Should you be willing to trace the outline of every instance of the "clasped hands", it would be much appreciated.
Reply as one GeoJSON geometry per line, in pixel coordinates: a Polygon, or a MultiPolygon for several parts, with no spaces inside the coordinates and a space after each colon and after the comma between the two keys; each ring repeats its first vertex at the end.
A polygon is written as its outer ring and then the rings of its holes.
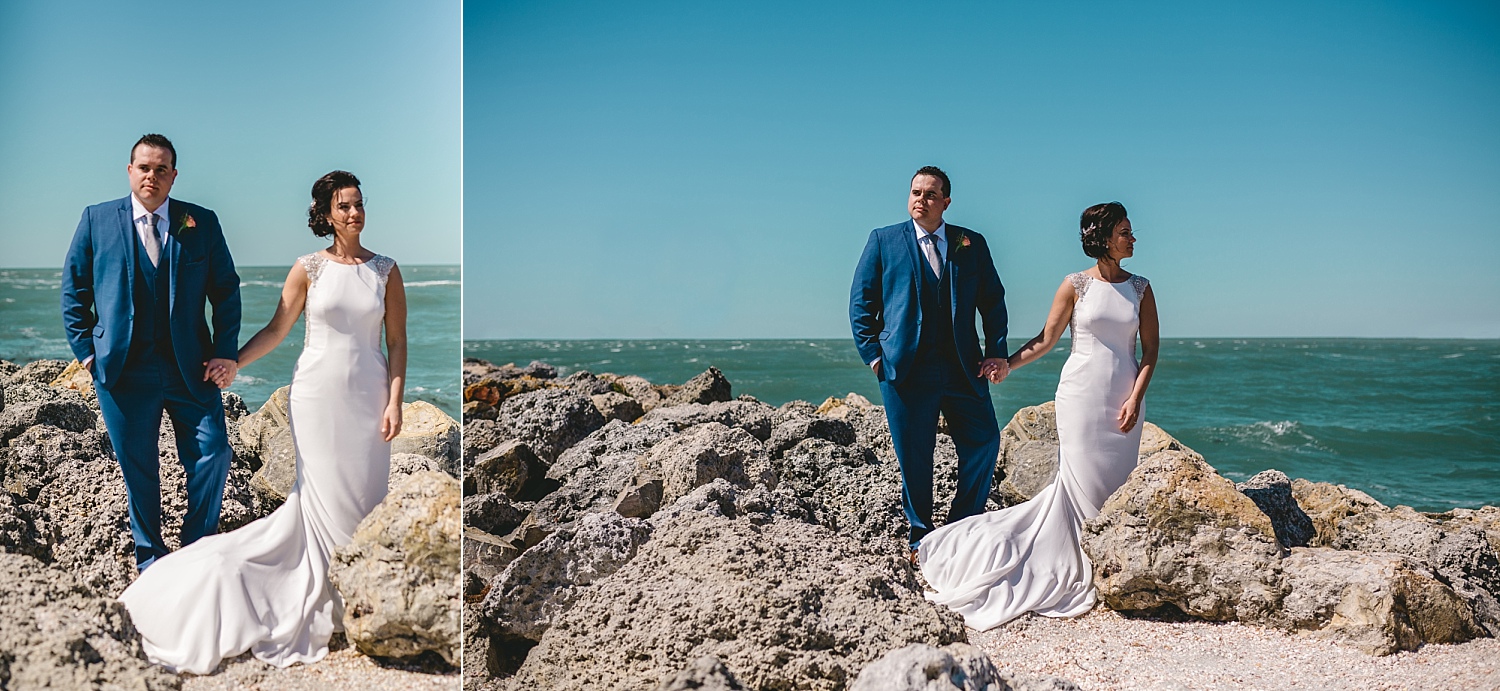
{"type": "Polygon", "coordinates": [[[1008,360],[1004,358],[985,358],[980,364],[979,377],[987,379],[992,384],[999,384],[1010,374],[1010,366],[1008,360]]]}
{"type": "Polygon", "coordinates": [[[236,360],[220,358],[213,358],[204,363],[205,367],[204,381],[211,381],[221,389],[228,388],[237,374],[238,364],[236,360]]]}

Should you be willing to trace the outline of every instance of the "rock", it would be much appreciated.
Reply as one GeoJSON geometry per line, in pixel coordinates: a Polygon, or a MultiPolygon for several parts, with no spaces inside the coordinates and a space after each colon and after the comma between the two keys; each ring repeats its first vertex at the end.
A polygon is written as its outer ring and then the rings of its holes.
{"type": "Polygon", "coordinates": [[[708,370],[692,378],[669,396],[660,405],[671,406],[693,403],[705,404],[732,400],[731,384],[717,368],[711,366],[708,370]]]}
{"type": "Polygon", "coordinates": [[[616,392],[610,382],[587,371],[580,371],[558,381],[557,385],[588,397],[616,392]]]}
{"type": "Polygon", "coordinates": [[[47,425],[30,427],[9,442],[9,446],[0,446],[0,488],[17,496],[23,504],[36,501],[43,487],[57,479],[57,471],[63,460],[91,461],[97,458],[109,463],[114,463],[105,446],[107,439],[93,429],[77,432],[73,432],[47,425]]]}
{"type": "Polygon", "coordinates": [[[605,424],[603,418],[588,397],[563,389],[544,389],[509,398],[500,408],[497,425],[508,437],[525,441],[543,462],[551,463],[566,450],[605,424]]]}
{"type": "Polygon", "coordinates": [[[1184,451],[1162,451],[1141,462],[1124,485],[1107,500],[1099,515],[1085,524],[1081,544],[1094,565],[1094,580],[1100,600],[1117,611],[1151,612],[1170,606],[1192,617],[1220,621],[1265,621],[1271,619],[1284,594],[1277,573],[1282,554],[1269,518],[1230,481],[1220,476],[1198,455],[1184,451]]]}
{"type": "Polygon", "coordinates": [[[117,596],[136,576],[133,541],[128,524],[128,500],[119,464],[106,456],[89,457],[83,454],[71,454],[59,459],[51,474],[52,478],[40,491],[36,502],[45,517],[53,554],[52,568],[70,573],[83,586],[100,595],[117,596]]]}
{"type": "Polygon", "coordinates": [[[407,658],[432,650],[450,664],[459,663],[461,599],[459,593],[461,526],[459,481],[444,473],[423,472],[412,475],[390,489],[386,498],[359,525],[351,542],[335,551],[329,577],[344,599],[344,625],[348,639],[361,652],[372,657],[407,658]]]}
{"type": "Polygon", "coordinates": [[[144,691],[180,689],[182,680],[145,660],[140,641],[122,603],[100,595],[65,570],[49,569],[31,557],[0,553],[0,573],[6,574],[4,587],[0,591],[0,684],[11,689],[136,689],[144,691]]]}
{"type": "Polygon", "coordinates": [[[1307,546],[1316,533],[1311,520],[1293,498],[1290,479],[1282,472],[1275,470],[1267,470],[1255,475],[1245,482],[1236,484],[1236,488],[1251,499],[1270,519],[1277,538],[1283,547],[1307,546]]]}
{"type": "Polygon", "coordinates": [[[663,402],[663,397],[649,381],[639,376],[631,375],[618,378],[615,382],[623,389],[625,393],[638,401],[645,412],[649,413],[663,402]]]}
{"type": "Polygon", "coordinates": [[[1292,490],[1294,498],[1313,523],[1316,532],[1310,546],[1332,546],[1338,539],[1338,527],[1346,518],[1369,511],[1383,512],[1389,509],[1362,491],[1328,483],[1312,482],[1299,478],[1292,481],[1292,490]]]}
{"type": "Polygon", "coordinates": [[[505,431],[501,429],[497,421],[486,419],[466,420],[462,434],[462,439],[464,451],[464,468],[465,474],[471,470],[474,459],[505,441],[507,437],[505,431]]]}
{"type": "Polygon", "coordinates": [[[504,493],[495,492],[476,496],[465,497],[462,502],[463,524],[467,527],[472,527],[494,535],[505,535],[521,524],[527,513],[524,509],[513,504],[504,493]]]}
{"type": "Polygon", "coordinates": [[[954,643],[942,649],[922,643],[914,643],[892,651],[865,668],[849,687],[849,691],[1001,691],[1008,689],[994,665],[981,650],[963,643],[954,643]]]}
{"type": "Polygon", "coordinates": [[[644,420],[634,426],[615,420],[569,449],[548,469],[547,478],[557,484],[556,488],[537,501],[532,513],[519,530],[524,539],[522,544],[528,547],[547,535],[567,527],[585,513],[612,510],[626,488],[632,486],[638,473],[637,460],[653,446],[678,432],[673,424],[660,421],[644,420]]]}
{"type": "Polygon", "coordinates": [[[391,455],[387,486],[393,486],[408,476],[420,472],[447,472],[442,463],[427,456],[410,453],[397,453],[391,455]]]}
{"type": "Polygon", "coordinates": [[[589,586],[613,573],[636,555],[637,548],[650,537],[651,527],[646,521],[610,513],[586,514],[578,523],[576,530],[554,533],[513,560],[502,573],[493,580],[482,604],[482,615],[492,630],[508,635],[538,641],[556,618],[564,613],[589,586]]]}
{"type": "Polygon", "coordinates": [[[0,492],[0,552],[29,556],[44,563],[52,561],[51,546],[45,535],[46,531],[45,520],[39,507],[31,504],[19,504],[13,494],[0,492]],[[38,529],[37,525],[40,520],[43,527],[38,529]]]}
{"type": "Polygon", "coordinates": [[[471,469],[464,477],[465,495],[501,492],[512,498],[523,500],[536,500],[540,485],[539,480],[545,476],[546,467],[526,443],[518,440],[511,440],[502,443],[476,458],[471,469]]]}
{"type": "Polygon", "coordinates": [[[78,361],[74,359],[59,375],[47,384],[55,388],[76,391],[87,399],[94,396],[93,380],[90,371],[78,361]]]}
{"type": "Polygon", "coordinates": [[[259,457],[264,455],[272,439],[289,426],[289,385],[277,388],[257,412],[241,420],[239,427],[239,434],[241,441],[251,452],[259,457]]]}
{"type": "Polygon", "coordinates": [[[1484,506],[1477,510],[1473,509],[1456,508],[1448,512],[1433,515],[1435,519],[1457,526],[1466,525],[1472,525],[1481,529],[1495,551],[1500,554],[1500,507],[1494,506],[1484,506]]]}
{"type": "Polygon", "coordinates": [[[636,478],[659,478],[661,482],[661,503],[667,504],[720,477],[737,486],[746,487],[752,483],[752,475],[763,484],[774,484],[775,476],[771,472],[764,445],[743,429],[731,428],[716,422],[709,422],[692,428],[653,446],[640,460],[636,478]]]}
{"type": "Polygon", "coordinates": [[[870,410],[876,408],[868,399],[861,395],[851,392],[841,399],[834,397],[829,397],[814,411],[819,415],[837,419],[845,419],[852,412],[856,410],[870,410]]]}
{"type": "Polygon", "coordinates": [[[11,385],[29,383],[47,385],[56,380],[68,369],[69,361],[41,359],[26,364],[10,376],[6,384],[11,385]]]}
{"type": "Polygon", "coordinates": [[[495,420],[498,415],[498,410],[491,404],[478,400],[465,402],[461,408],[461,417],[464,422],[480,419],[495,420]]]}
{"type": "MultiPolygon", "coordinates": [[[[906,554],[909,528],[903,510],[899,465],[893,454],[882,455],[861,444],[844,446],[823,439],[809,438],[771,461],[779,486],[813,500],[818,524],[892,554],[906,554]]],[[[934,522],[939,526],[945,523],[946,514],[956,491],[957,455],[951,438],[939,434],[934,455],[934,522]]]]}
{"type": "Polygon", "coordinates": [[[486,585],[504,570],[520,553],[519,549],[500,538],[471,526],[466,521],[463,534],[462,568],[465,574],[471,574],[486,585]]]}
{"type": "Polygon", "coordinates": [[[461,429],[459,423],[436,407],[426,401],[415,401],[402,406],[402,431],[391,443],[391,454],[410,453],[425,456],[440,462],[444,471],[455,477],[459,476],[461,454],[460,433],[461,429]]]}
{"type": "Polygon", "coordinates": [[[823,439],[840,445],[847,446],[855,443],[857,439],[853,426],[845,420],[815,415],[811,416],[796,416],[777,423],[774,428],[768,445],[771,456],[779,456],[802,441],[811,438],[823,439]]]}
{"type": "Polygon", "coordinates": [[[742,691],[743,687],[728,668],[717,658],[710,655],[697,658],[685,668],[663,681],[655,690],[659,691],[742,691]]]}
{"type": "Polygon", "coordinates": [[[940,648],[922,643],[915,643],[892,651],[864,669],[849,687],[849,691],[1026,691],[1036,690],[1077,691],[1078,687],[1070,682],[1054,677],[1013,677],[999,671],[981,650],[965,643],[956,643],[940,648]]]}
{"type": "Polygon", "coordinates": [[[1417,559],[1438,572],[1444,582],[1469,604],[1474,614],[1491,635],[1500,636],[1500,604],[1494,595],[1500,592],[1500,561],[1482,529],[1473,525],[1448,525],[1404,506],[1383,511],[1367,510],[1344,518],[1329,536],[1328,545],[1337,549],[1396,553],[1417,559]]]}
{"type": "Polygon", "coordinates": [[[670,407],[659,407],[648,413],[641,421],[663,421],[671,423],[676,429],[680,430],[709,422],[715,422],[731,427],[743,429],[756,438],[764,441],[770,438],[775,409],[762,403],[735,400],[708,404],[686,404],[670,407]]]}
{"type": "Polygon", "coordinates": [[[741,492],[724,481],[714,481],[655,515],[653,535],[623,567],[580,594],[571,608],[557,617],[508,684],[509,688],[585,689],[638,687],[670,676],[705,655],[719,658],[746,688],[790,688],[787,680],[796,680],[796,688],[814,691],[844,688],[858,671],[890,649],[921,640],[941,644],[965,640],[959,616],[924,601],[911,566],[898,557],[880,554],[854,541],[782,513],[781,505],[793,510],[794,497],[757,488],[741,492]]]}
{"type": "Polygon", "coordinates": [[[1441,581],[1429,567],[1415,560],[1397,554],[1348,552],[1322,548],[1296,548],[1283,564],[1289,593],[1276,617],[1285,628],[1315,630],[1315,635],[1358,647],[1369,654],[1383,655],[1402,650],[1415,650],[1425,643],[1456,643],[1485,635],[1466,603],[1441,581]]]}
{"type": "Polygon", "coordinates": [[[17,403],[7,406],[0,414],[0,444],[10,441],[32,427],[40,425],[48,425],[61,429],[74,432],[82,432],[94,429],[96,422],[96,414],[85,403],[75,400],[58,400],[56,401],[17,403]]]}
{"type": "Polygon", "coordinates": [[[632,422],[644,415],[646,411],[637,400],[625,394],[611,391],[602,394],[592,395],[590,399],[606,420],[615,419],[627,422],[632,422]]]}
{"type": "Polygon", "coordinates": [[[1055,403],[1050,401],[1039,405],[1020,409],[1001,431],[1001,447],[992,493],[1004,506],[1011,506],[1028,500],[1052,482],[1056,474],[1058,459],[1058,444],[1055,423],[1055,403]]]}
{"type": "Polygon", "coordinates": [[[258,500],[271,511],[283,504],[296,481],[296,452],[291,428],[287,426],[279,429],[271,439],[264,441],[259,453],[261,464],[252,476],[250,485],[258,500]]]}

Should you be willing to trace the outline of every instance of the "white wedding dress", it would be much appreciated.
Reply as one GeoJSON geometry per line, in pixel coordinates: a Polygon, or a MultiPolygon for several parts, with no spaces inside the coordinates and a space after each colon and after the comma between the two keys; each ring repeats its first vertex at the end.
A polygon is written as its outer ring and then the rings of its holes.
{"type": "Polygon", "coordinates": [[[230,533],[208,536],[155,562],[120,596],[141,636],[148,659],[178,672],[209,673],[224,659],[250,650],[256,657],[278,667],[318,661],[326,655],[330,635],[342,626],[342,602],[327,577],[332,551],[350,541],[359,522],[386,496],[391,449],[379,430],[389,391],[387,363],[381,348],[386,281],[395,261],[381,255],[359,265],[344,265],[314,253],[299,259],[310,279],[305,305],[306,338],[289,391],[289,417],[296,454],[296,480],[284,504],[269,515],[230,533]]]}
{"type": "Polygon", "coordinates": [[[921,540],[919,555],[923,575],[935,592],[926,597],[963,615],[969,627],[981,630],[993,628],[1029,611],[1053,617],[1075,617],[1090,611],[1095,603],[1091,563],[1081,548],[1079,537],[1083,522],[1097,515],[1105,500],[1124,483],[1137,463],[1143,421],[1124,434],[1119,429],[1117,415],[1133,388],[1139,370],[1135,347],[1139,326],[1139,304],[1149,282],[1137,275],[1117,285],[1079,273],[1068,276],[1077,293],[1072,322],[1072,351],[1063,368],[1055,398],[1059,456],[1056,480],[1027,502],[942,526],[921,540]]]}

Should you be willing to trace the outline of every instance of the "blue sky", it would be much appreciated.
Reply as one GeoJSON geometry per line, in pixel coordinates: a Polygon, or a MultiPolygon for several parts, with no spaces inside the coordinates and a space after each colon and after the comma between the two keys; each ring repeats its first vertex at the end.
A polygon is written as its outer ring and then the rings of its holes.
{"type": "Polygon", "coordinates": [[[1118,199],[1128,206],[1140,242],[1129,268],[1154,281],[1166,336],[1265,336],[1500,337],[1500,125],[1500,7],[1490,3],[895,3],[471,2],[464,11],[466,338],[846,337],[847,293],[853,266],[871,228],[901,221],[910,172],[927,163],[944,167],[955,180],[949,220],[987,235],[1008,291],[1012,332],[1023,340],[1038,331],[1061,276],[1090,266],[1076,239],[1078,214],[1089,204],[1118,199]]]}
{"type": "Polygon", "coordinates": [[[181,160],[173,196],[215,209],[223,223],[237,264],[290,266],[295,257],[326,245],[307,230],[305,214],[313,181],[332,169],[348,169],[361,178],[370,209],[364,244],[405,264],[455,264],[461,260],[461,6],[456,0],[437,2],[92,2],[27,0],[0,4],[0,180],[0,267],[59,267],[83,207],[129,194],[125,170],[131,144],[145,132],[160,132],[173,140],[181,160]]]}

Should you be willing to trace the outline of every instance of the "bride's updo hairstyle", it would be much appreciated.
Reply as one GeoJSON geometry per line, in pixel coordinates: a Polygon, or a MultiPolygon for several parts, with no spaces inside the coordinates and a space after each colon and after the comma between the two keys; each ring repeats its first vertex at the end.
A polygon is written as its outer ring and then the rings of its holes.
{"type": "Polygon", "coordinates": [[[331,201],[335,193],[346,188],[360,188],[360,182],[357,177],[346,171],[336,170],[324,175],[315,182],[311,192],[313,200],[308,210],[308,225],[317,237],[326,237],[334,235],[334,229],[329,220],[331,209],[331,201]]]}
{"type": "Polygon", "coordinates": [[[1110,202],[1089,207],[1082,213],[1080,224],[1080,232],[1083,250],[1088,257],[1098,259],[1108,256],[1108,243],[1116,226],[1127,218],[1127,211],[1120,202],[1110,202]]]}

